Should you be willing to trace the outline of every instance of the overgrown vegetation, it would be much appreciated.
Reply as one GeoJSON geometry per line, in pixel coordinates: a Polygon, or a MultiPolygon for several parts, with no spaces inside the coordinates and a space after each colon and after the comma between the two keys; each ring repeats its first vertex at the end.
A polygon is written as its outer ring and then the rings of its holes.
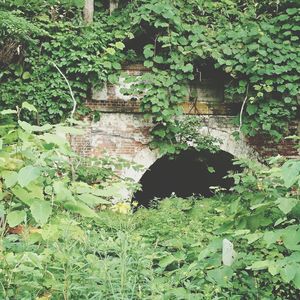
{"type": "MultiPolygon", "coordinates": [[[[96,163],[92,159],[79,157],[71,148],[69,140],[77,134],[82,134],[81,130],[64,124],[51,125],[47,124],[42,126],[32,125],[20,119],[24,109],[32,113],[36,112],[36,108],[25,101],[20,109],[12,110],[5,110],[1,112],[2,116],[13,115],[18,119],[18,123],[5,124],[1,126],[0,139],[0,169],[2,182],[0,186],[1,214],[6,216],[2,224],[5,230],[7,225],[11,227],[15,227],[22,223],[33,226],[46,224],[54,211],[65,209],[85,217],[97,218],[95,211],[107,206],[111,206],[114,198],[120,198],[121,188],[134,189],[135,185],[129,181],[126,184],[126,179],[115,175],[118,169],[129,167],[128,163],[120,159],[108,158],[98,159],[96,163]]],[[[71,124],[77,123],[77,127],[85,124],[70,119],[71,124]]],[[[3,123],[8,122],[4,118],[3,123]]]]}
{"type": "Polygon", "coordinates": [[[94,23],[88,26],[81,20],[83,1],[45,1],[41,0],[23,1],[7,1],[1,0],[0,45],[5,46],[1,52],[1,106],[11,107],[26,101],[39,108],[40,121],[61,121],[72,106],[64,81],[51,62],[55,62],[67,76],[70,81],[80,108],[77,114],[89,114],[84,104],[92,86],[100,86],[105,82],[117,83],[122,64],[141,62],[152,71],[143,76],[142,83],[135,86],[134,90],[147,91],[142,100],[141,107],[147,117],[151,117],[156,125],[152,133],[154,138],[152,146],[160,148],[162,152],[169,153],[180,151],[177,147],[176,138],[178,123],[173,117],[182,113],[180,105],[187,97],[187,84],[193,81],[198,81],[214,68],[225,74],[226,92],[226,99],[245,103],[241,125],[242,132],[248,135],[265,133],[278,140],[285,136],[290,122],[295,119],[298,104],[297,97],[299,90],[299,73],[297,69],[299,62],[299,9],[297,3],[291,0],[277,1],[268,0],[262,1],[148,1],[140,0],[120,2],[120,9],[110,15],[103,1],[96,2],[94,23]],[[10,56],[4,55],[6,46],[9,50],[10,56]]]}
{"type": "Polygon", "coordinates": [[[120,8],[110,15],[106,3],[97,0],[94,22],[88,25],[82,21],[83,0],[10,0],[0,0],[0,107],[0,299],[8,299],[211,299],[300,299],[300,160],[277,157],[262,165],[252,161],[239,161],[244,172],[229,175],[236,181],[231,194],[216,193],[211,199],[198,198],[182,199],[175,197],[159,201],[150,209],[140,209],[133,214],[129,196],[138,186],[120,175],[120,170],[128,167],[140,168],[123,160],[109,157],[98,159],[83,159],[71,149],[70,142],[85,126],[84,122],[74,120],[74,103],[62,74],[69,79],[78,107],[75,117],[88,116],[97,118],[83,105],[93,87],[100,87],[106,82],[117,83],[123,64],[142,63],[151,70],[129,89],[129,93],[145,93],[140,108],[154,123],[152,146],[172,155],[189,147],[217,152],[219,140],[201,135],[199,119],[187,118],[181,122],[181,103],[188,97],[188,83],[200,80],[209,70],[216,69],[225,76],[226,100],[244,102],[239,120],[242,132],[251,135],[266,133],[278,140],[286,135],[288,124],[296,118],[297,98],[299,91],[299,9],[297,3],[291,0],[277,1],[207,1],[197,0],[189,1],[149,0],[120,1],[120,8]],[[222,244],[225,238],[232,242],[236,255],[231,254],[232,263],[225,263],[222,244]]]}
{"type": "MultiPolygon", "coordinates": [[[[300,236],[299,232],[300,206],[300,161],[295,159],[284,162],[281,158],[274,158],[267,167],[246,160],[242,164],[245,168],[242,174],[232,174],[236,184],[231,195],[216,194],[212,199],[182,199],[174,197],[161,201],[156,209],[140,209],[134,214],[130,214],[130,206],[125,202],[113,203],[120,198],[112,173],[104,180],[91,186],[73,177],[73,168],[76,158],[65,141],[55,131],[76,133],[73,128],[57,125],[32,126],[23,121],[19,121],[20,128],[13,129],[7,134],[1,134],[0,160],[1,206],[0,270],[1,284],[0,294],[3,299],[187,299],[300,299],[300,236]],[[233,243],[236,254],[232,265],[225,265],[222,261],[222,242],[225,237],[233,243]]],[[[23,109],[35,110],[30,105],[24,104],[23,109]]],[[[93,177],[87,176],[87,181],[93,181],[93,177]]],[[[4,111],[5,116],[14,111],[4,111]]]]}

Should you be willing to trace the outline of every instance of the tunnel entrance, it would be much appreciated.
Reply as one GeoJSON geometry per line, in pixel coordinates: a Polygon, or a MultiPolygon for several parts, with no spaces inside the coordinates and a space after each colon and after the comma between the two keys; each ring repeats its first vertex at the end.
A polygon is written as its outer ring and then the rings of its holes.
{"type": "Polygon", "coordinates": [[[240,169],[232,163],[233,156],[227,152],[221,151],[214,153],[207,151],[198,151],[194,149],[189,149],[182,152],[173,159],[164,156],[156,161],[141,178],[140,183],[143,189],[135,193],[133,199],[138,202],[139,206],[149,207],[151,201],[155,198],[162,198],[169,197],[173,193],[180,197],[188,197],[194,195],[201,195],[207,197],[213,196],[213,192],[209,186],[219,186],[228,190],[233,184],[233,180],[228,178],[223,178],[230,170],[234,171],[240,169]]]}

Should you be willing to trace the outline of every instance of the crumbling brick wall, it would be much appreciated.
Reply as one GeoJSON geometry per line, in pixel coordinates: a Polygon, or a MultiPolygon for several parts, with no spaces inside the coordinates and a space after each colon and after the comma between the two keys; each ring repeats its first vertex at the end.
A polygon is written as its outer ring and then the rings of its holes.
{"type": "MultiPolygon", "coordinates": [[[[92,156],[99,157],[105,154],[119,156],[143,164],[148,167],[159,155],[149,149],[149,143],[151,139],[150,132],[153,125],[150,121],[145,120],[139,108],[142,95],[122,95],[121,90],[125,83],[121,80],[118,85],[107,85],[100,90],[93,90],[86,104],[90,108],[101,112],[101,116],[100,121],[90,123],[84,135],[73,137],[72,143],[75,149],[83,156],[92,156]]],[[[183,109],[186,114],[198,115],[204,122],[204,130],[213,136],[221,139],[223,143],[221,148],[237,157],[248,156],[252,156],[261,159],[279,154],[286,156],[295,156],[299,155],[293,140],[284,140],[277,142],[264,136],[257,136],[237,141],[233,138],[232,133],[238,129],[233,124],[233,117],[240,111],[240,104],[229,104],[223,101],[222,94],[223,92],[221,87],[207,80],[203,83],[190,87],[194,90],[193,94],[197,97],[192,101],[187,100],[183,104],[183,109]]],[[[124,68],[122,71],[129,75],[138,77],[149,70],[140,65],[132,65],[124,68]]],[[[298,122],[290,125],[290,135],[299,135],[298,122]]]]}

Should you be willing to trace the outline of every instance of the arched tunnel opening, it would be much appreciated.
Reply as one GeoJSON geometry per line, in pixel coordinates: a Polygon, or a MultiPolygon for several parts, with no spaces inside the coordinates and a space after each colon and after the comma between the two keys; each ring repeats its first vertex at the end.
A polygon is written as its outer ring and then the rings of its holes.
{"type": "Polygon", "coordinates": [[[194,149],[188,149],[179,154],[172,159],[166,156],[159,159],[147,170],[140,180],[141,190],[134,194],[133,200],[138,202],[138,206],[149,207],[153,199],[157,198],[162,199],[170,196],[174,194],[179,197],[201,196],[208,197],[212,196],[214,193],[210,186],[218,186],[227,190],[233,186],[234,182],[232,178],[223,178],[231,171],[237,171],[241,169],[233,163],[233,156],[225,151],[219,151],[215,154],[208,151],[198,151],[194,149]]]}

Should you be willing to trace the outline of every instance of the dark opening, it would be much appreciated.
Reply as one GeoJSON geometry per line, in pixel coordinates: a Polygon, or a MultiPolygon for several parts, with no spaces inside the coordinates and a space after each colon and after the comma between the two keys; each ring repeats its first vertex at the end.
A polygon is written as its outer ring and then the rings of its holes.
{"type": "Polygon", "coordinates": [[[173,193],[180,197],[188,197],[194,195],[201,195],[207,197],[213,196],[213,191],[209,188],[212,186],[219,186],[228,190],[233,184],[232,178],[222,178],[232,171],[238,170],[237,166],[233,165],[233,156],[227,152],[221,151],[213,154],[207,151],[203,151],[199,152],[193,149],[189,149],[179,154],[173,160],[167,157],[163,157],[157,160],[143,176],[140,181],[142,187],[141,191],[136,192],[133,199],[138,202],[139,206],[149,207],[150,202],[155,198],[162,198],[169,197],[173,193]]]}

